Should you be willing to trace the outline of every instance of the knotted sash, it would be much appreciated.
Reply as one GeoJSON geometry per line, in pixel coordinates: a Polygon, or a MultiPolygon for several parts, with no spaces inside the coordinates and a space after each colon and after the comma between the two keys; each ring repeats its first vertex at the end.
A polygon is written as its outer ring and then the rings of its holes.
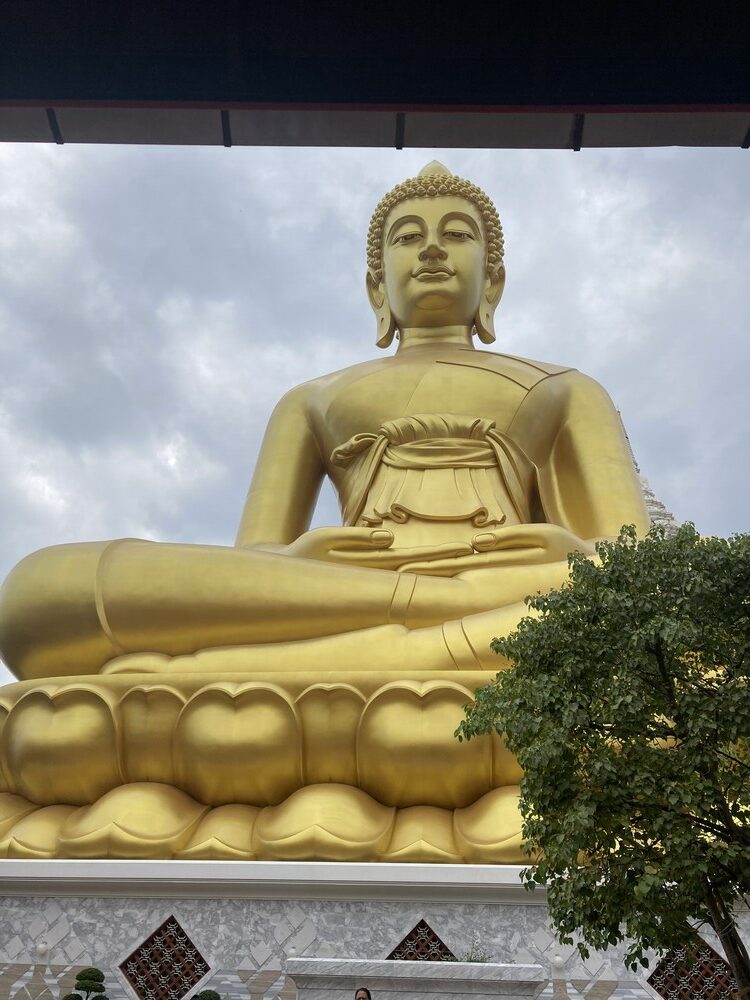
{"type": "Polygon", "coordinates": [[[385,518],[404,523],[410,516],[433,520],[470,520],[478,527],[504,523],[509,504],[519,524],[531,521],[531,499],[536,489],[537,468],[520,448],[507,436],[495,429],[494,420],[454,414],[419,414],[383,423],[377,433],[356,434],[332,452],[332,464],[349,469],[349,481],[343,505],[344,524],[380,524],[385,518]]]}

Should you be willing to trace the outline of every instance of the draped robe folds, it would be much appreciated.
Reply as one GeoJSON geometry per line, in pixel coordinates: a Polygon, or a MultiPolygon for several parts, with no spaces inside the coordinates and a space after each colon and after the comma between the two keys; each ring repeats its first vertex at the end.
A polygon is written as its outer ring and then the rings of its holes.
{"type": "Polygon", "coordinates": [[[494,420],[455,414],[418,414],[385,422],[376,433],[358,433],[332,452],[331,462],[348,471],[342,493],[342,512],[345,525],[390,527],[406,523],[411,518],[437,522],[469,522],[476,529],[533,522],[538,505],[537,469],[520,447],[507,436],[496,430],[494,420]]]}

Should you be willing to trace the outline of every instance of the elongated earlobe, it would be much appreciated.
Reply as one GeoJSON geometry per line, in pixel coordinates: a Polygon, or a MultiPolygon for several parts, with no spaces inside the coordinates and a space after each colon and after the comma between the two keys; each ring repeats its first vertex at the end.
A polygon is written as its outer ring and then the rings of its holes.
{"type": "Polygon", "coordinates": [[[496,341],[496,337],[494,327],[494,310],[482,302],[478,311],[474,319],[474,329],[480,341],[485,344],[490,344],[496,341]]]}
{"type": "Polygon", "coordinates": [[[371,271],[368,270],[366,277],[367,294],[372,308],[375,313],[377,322],[376,345],[380,348],[386,348],[390,346],[396,332],[396,326],[382,282],[377,282],[371,271]]]}
{"type": "Polygon", "coordinates": [[[494,314],[503,292],[505,283],[505,267],[501,264],[499,268],[488,276],[474,320],[474,328],[480,341],[485,344],[492,344],[496,339],[494,324],[494,314]]]}

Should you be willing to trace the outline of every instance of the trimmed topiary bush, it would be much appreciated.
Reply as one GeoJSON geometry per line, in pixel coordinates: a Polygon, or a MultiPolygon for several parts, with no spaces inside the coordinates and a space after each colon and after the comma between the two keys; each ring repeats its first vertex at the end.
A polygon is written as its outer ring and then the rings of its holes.
{"type": "Polygon", "coordinates": [[[76,974],[75,986],[76,992],[67,995],[61,1000],[91,1000],[92,996],[99,1000],[108,1000],[105,994],[104,973],[95,967],[87,967],[76,974]]]}

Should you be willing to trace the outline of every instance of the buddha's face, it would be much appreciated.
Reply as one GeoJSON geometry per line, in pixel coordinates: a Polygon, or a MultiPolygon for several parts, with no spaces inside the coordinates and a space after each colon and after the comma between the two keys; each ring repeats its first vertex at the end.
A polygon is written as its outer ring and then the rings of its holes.
{"type": "Polygon", "coordinates": [[[402,329],[412,327],[471,326],[487,282],[486,242],[479,210],[469,201],[459,196],[439,196],[430,198],[411,198],[396,205],[386,218],[383,237],[383,255],[384,291],[397,326],[402,329]]]}

